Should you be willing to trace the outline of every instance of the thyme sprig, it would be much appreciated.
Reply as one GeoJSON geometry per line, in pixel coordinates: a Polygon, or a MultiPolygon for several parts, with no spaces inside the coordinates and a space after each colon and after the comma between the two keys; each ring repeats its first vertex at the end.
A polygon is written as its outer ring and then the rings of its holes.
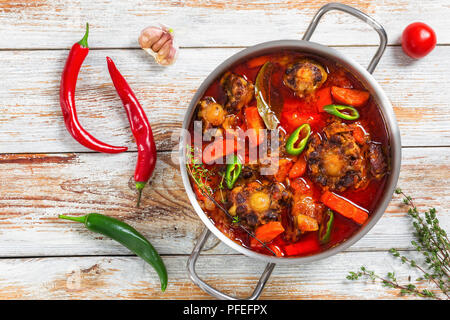
{"type": "Polygon", "coordinates": [[[389,272],[385,278],[378,275],[373,271],[369,270],[364,266],[361,266],[359,270],[355,272],[349,272],[349,275],[347,275],[347,280],[357,280],[363,277],[368,278],[373,281],[380,280],[383,287],[399,289],[401,295],[413,295],[421,297],[435,298],[441,300],[441,298],[437,297],[433,292],[427,289],[420,290],[413,284],[409,283],[405,285],[399,284],[397,280],[394,272],[389,272]]]}
{"type": "Polygon", "coordinates": [[[194,156],[195,151],[193,147],[188,145],[188,161],[186,165],[189,174],[194,181],[197,186],[202,190],[206,190],[208,193],[212,193],[212,189],[207,183],[211,176],[210,171],[204,167],[203,163],[200,162],[198,158],[194,156]]]}
{"type": "MultiPolygon", "coordinates": [[[[262,241],[256,237],[254,233],[241,224],[241,220],[239,217],[231,215],[226,208],[225,208],[214,198],[212,189],[207,183],[211,175],[210,171],[204,167],[204,165],[199,160],[195,158],[195,151],[193,147],[187,144],[187,160],[186,165],[187,171],[189,175],[197,186],[202,195],[206,197],[211,201],[224,213],[231,219],[232,223],[238,225],[242,229],[248,234],[255,239],[266,249],[276,256],[276,253],[271,249],[262,241]]],[[[223,188],[223,175],[222,180],[218,187],[221,192],[223,188]]]]}
{"type": "Polygon", "coordinates": [[[222,177],[220,181],[218,186],[218,190],[220,194],[222,204],[223,203],[225,203],[224,192],[223,190],[225,189],[224,184],[225,177],[225,173],[223,172],[219,172],[219,175],[222,177]]]}
{"type": "MultiPolygon", "coordinates": [[[[420,265],[414,260],[403,255],[397,250],[393,248],[388,252],[400,260],[402,264],[407,264],[411,267],[417,269],[423,276],[415,280],[418,281],[425,281],[435,286],[444,295],[446,299],[450,299],[450,246],[447,234],[440,226],[439,221],[436,215],[436,209],[432,208],[420,214],[411,197],[407,195],[399,187],[395,191],[396,194],[403,196],[403,204],[409,206],[407,214],[411,217],[413,226],[415,230],[414,235],[416,239],[410,242],[416,250],[424,256],[424,265],[420,265]]],[[[423,289],[418,289],[415,284],[410,283],[403,285],[398,283],[394,273],[390,272],[385,278],[381,277],[374,272],[367,269],[363,266],[356,272],[350,272],[346,279],[351,280],[356,280],[365,277],[374,281],[378,279],[381,281],[383,286],[398,289],[403,296],[407,294],[427,298],[442,299],[429,288],[423,289]]]]}

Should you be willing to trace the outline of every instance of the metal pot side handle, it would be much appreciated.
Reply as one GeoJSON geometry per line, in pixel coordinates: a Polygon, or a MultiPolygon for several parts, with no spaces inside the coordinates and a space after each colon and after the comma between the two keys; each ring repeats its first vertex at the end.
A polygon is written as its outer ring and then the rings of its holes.
{"type": "Polygon", "coordinates": [[[303,37],[303,40],[309,41],[319,22],[323,15],[329,11],[334,10],[342,11],[356,17],[370,25],[378,34],[380,38],[380,44],[367,69],[369,73],[373,73],[383,54],[386,48],[388,40],[387,35],[383,27],[376,21],[372,18],[366,14],[350,6],[339,3],[329,3],[320,8],[312,20],[305,33],[303,37]]]}
{"type": "Polygon", "coordinates": [[[256,300],[261,294],[263,290],[265,285],[269,278],[275,266],[275,263],[268,263],[257,284],[253,292],[249,297],[245,298],[240,298],[228,295],[212,287],[202,280],[197,274],[195,270],[195,265],[197,260],[204,245],[211,234],[208,228],[204,228],[204,229],[197,242],[189,258],[187,263],[187,267],[190,279],[199,287],[206,292],[215,297],[219,299],[226,300],[256,300]]]}

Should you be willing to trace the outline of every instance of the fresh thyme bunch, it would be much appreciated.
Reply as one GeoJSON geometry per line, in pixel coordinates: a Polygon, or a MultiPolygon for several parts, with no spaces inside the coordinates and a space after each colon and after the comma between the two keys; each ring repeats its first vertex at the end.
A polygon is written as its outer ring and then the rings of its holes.
{"type": "Polygon", "coordinates": [[[440,290],[441,294],[437,294],[429,288],[423,289],[419,289],[416,285],[409,283],[404,285],[399,284],[394,273],[390,272],[384,278],[363,266],[357,272],[350,272],[346,279],[351,280],[356,280],[365,277],[374,281],[379,279],[384,287],[399,289],[401,295],[412,295],[425,298],[444,299],[450,299],[450,247],[449,240],[445,231],[440,227],[438,218],[436,216],[436,210],[432,208],[422,214],[418,212],[417,208],[413,202],[411,197],[406,195],[400,188],[396,188],[395,193],[403,196],[403,203],[409,207],[408,214],[411,218],[415,231],[414,235],[416,240],[410,242],[416,250],[423,255],[424,259],[423,265],[418,265],[416,261],[408,258],[400,254],[398,250],[392,248],[389,251],[394,257],[399,258],[402,264],[406,264],[420,271],[423,276],[415,280],[418,281],[426,280],[428,284],[433,284],[436,288],[440,290]]]}

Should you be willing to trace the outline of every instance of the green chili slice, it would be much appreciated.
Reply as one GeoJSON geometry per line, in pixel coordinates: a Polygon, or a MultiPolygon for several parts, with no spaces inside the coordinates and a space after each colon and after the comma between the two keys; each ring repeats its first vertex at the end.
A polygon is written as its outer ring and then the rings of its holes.
{"type": "Polygon", "coordinates": [[[327,210],[325,219],[321,225],[319,229],[319,240],[321,244],[325,244],[329,242],[332,228],[334,220],[334,215],[333,211],[329,210],[327,210]]]}
{"type": "Polygon", "coordinates": [[[355,120],[360,118],[358,111],[354,107],[341,105],[335,105],[331,104],[333,105],[328,105],[323,107],[324,110],[330,114],[334,115],[345,120],[355,120]],[[340,111],[350,111],[350,113],[344,113],[340,111]]]}
{"type": "Polygon", "coordinates": [[[238,156],[234,155],[232,159],[232,163],[227,164],[225,179],[228,189],[232,189],[240,174],[242,169],[242,164],[238,156]]]}
{"type": "Polygon", "coordinates": [[[299,155],[304,149],[306,145],[311,134],[311,129],[310,125],[306,123],[298,127],[289,137],[286,143],[286,150],[288,154],[295,155],[299,155]],[[299,140],[301,136],[302,130],[306,130],[306,135],[300,142],[299,140]]]}
{"type": "Polygon", "coordinates": [[[96,213],[92,213],[84,216],[71,216],[59,215],[59,218],[83,223],[88,230],[102,234],[120,243],[152,266],[159,276],[161,284],[161,291],[165,291],[168,281],[167,270],[159,254],[148,240],[141,234],[131,226],[117,219],[104,215],[96,213]]]}

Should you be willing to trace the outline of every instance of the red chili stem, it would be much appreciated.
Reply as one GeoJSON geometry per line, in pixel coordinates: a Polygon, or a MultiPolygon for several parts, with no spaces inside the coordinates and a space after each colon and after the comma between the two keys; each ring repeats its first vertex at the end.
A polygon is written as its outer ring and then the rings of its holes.
{"type": "Polygon", "coordinates": [[[150,178],[155,168],[157,156],[156,147],[151,127],[149,123],[146,115],[142,107],[125,79],[118,70],[111,58],[107,57],[108,69],[112,80],[118,94],[122,101],[127,114],[132,132],[138,147],[138,157],[134,177],[139,194],[137,206],[139,206],[139,202],[141,197],[141,193],[146,183],[150,178]]]}
{"type": "Polygon", "coordinates": [[[76,109],[75,100],[76,83],[80,69],[84,60],[88,54],[89,50],[87,43],[88,31],[88,23],[86,26],[86,33],[80,42],[74,44],[71,49],[62,74],[60,86],[60,103],[65,123],[67,129],[74,139],[84,146],[95,151],[107,153],[119,153],[127,150],[127,147],[122,147],[114,146],[101,142],[86,131],[79,122],[76,109]]]}

